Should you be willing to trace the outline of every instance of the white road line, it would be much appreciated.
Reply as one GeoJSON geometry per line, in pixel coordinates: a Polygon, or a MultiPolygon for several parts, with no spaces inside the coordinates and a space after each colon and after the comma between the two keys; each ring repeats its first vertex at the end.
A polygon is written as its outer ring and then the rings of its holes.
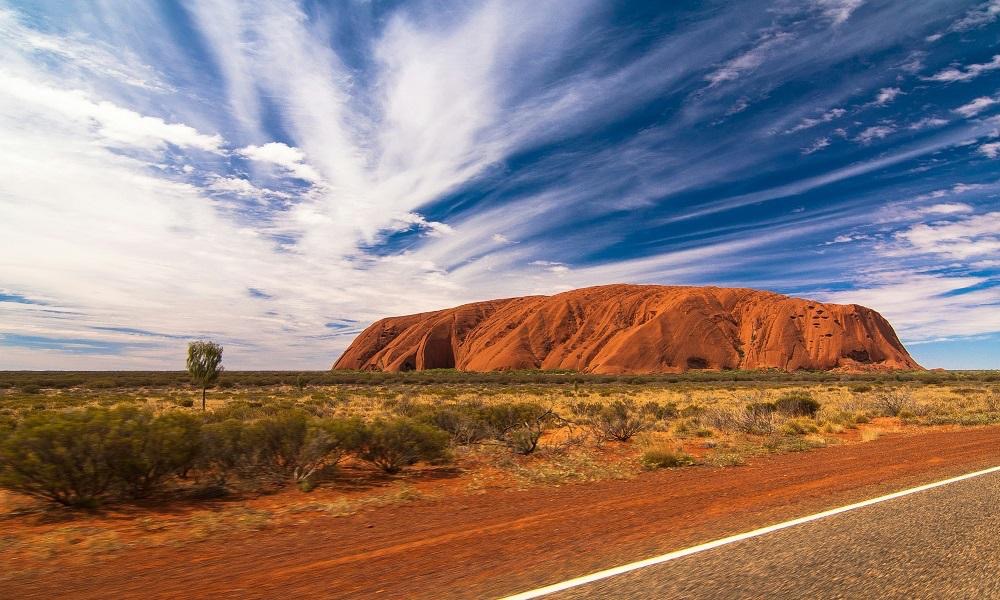
{"type": "Polygon", "coordinates": [[[835,515],[968,479],[1000,471],[1000,465],[990,468],[927,484],[871,499],[765,527],[643,560],[616,567],[503,598],[502,600],[528,600],[601,580],[654,565],[663,563],[726,545],[835,515]]]}

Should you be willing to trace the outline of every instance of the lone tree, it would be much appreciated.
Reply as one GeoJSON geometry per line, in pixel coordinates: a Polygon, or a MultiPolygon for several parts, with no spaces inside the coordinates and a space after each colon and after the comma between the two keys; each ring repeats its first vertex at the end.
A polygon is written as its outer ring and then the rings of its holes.
{"type": "Polygon", "coordinates": [[[223,352],[223,346],[210,341],[195,341],[188,344],[187,369],[194,383],[198,384],[202,390],[202,410],[206,410],[206,393],[207,387],[215,382],[224,369],[221,365],[223,352]]]}

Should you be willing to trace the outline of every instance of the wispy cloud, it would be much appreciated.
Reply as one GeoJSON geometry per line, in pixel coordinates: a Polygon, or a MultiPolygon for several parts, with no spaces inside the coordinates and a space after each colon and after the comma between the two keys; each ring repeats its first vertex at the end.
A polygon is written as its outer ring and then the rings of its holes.
{"type": "Polygon", "coordinates": [[[887,253],[894,255],[914,253],[939,254],[953,259],[964,260],[979,256],[992,256],[1000,252],[1000,212],[992,212],[956,218],[951,220],[927,223],[919,223],[895,234],[898,245],[888,249],[887,253]]]}
{"type": "Polygon", "coordinates": [[[892,134],[896,129],[890,125],[874,125],[866,128],[857,134],[854,139],[863,144],[868,144],[876,140],[882,139],[892,134]]]}
{"type": "Polygon", "coordinates": [[[841,117],[846,114],[846,110],[841,108],[834,108],[825,112],[818,117],[812,118],[804,118],[795,126],[787,130],[786,133],[793,133],[802,130],[811,128],[822,123],[826,123],[841,117]]]}
{"type": "Polygon", "coordinates": [[[953,110],[964,117],[969,118],[976,116],[983,111],[999,103],[999,101],[991,97],[980,97],[953,110]]]}
{"type": "Polygon", "coordinates": [[[919,213],[932,215],[935,214],[948,215],[974,212],[974,209],[969,205],[964,203],[954,202],[948,203],[940,203],[920,209],[919,213]]]}
{"type": "Polygon", "coordinates": [[[835,302],[852,302],[876,308],[891,321],[902,338],[909,343],[951,336],[970,336],[980,334],[984,331],[996,331],[1000,324],[1000,292],[997,288],[975,289],[984,282],[984,278],[963,276],[937,276],[926,273],[875,272],[866,276],[867,286],[846,292],[822,292],[817,295],[820,300],[835,302]]]}
{"type": "Polygon", "coordinates": [[[957,20],[949,27],[949,31],[960,32],[978,28],[989,24],[997,20],[1000,15],[1000,0],[989,0],[969,10],[963,17],[957,20]]]}
{"type": "Polygon", "coordinates": [[[116,48],[108,44],[95,43],[83,36],[60,36],[37,30],[25,25],[17,13],[12,10],[0,8],[0,40],[24,53],[40,59],[51,59],[98,77],[107,77],[134,87],[159,92],[170,92],[175,91],[152,66],[145,64],[126,49],[116,48]]]}
{"type": "Polygon", "coordinates": [[[919,130],[943,126],[948,124],[948,120],[936,117],[924,117],[908,125],[907,128],[911,130],[919,130]]]}
{"type": "Polygon", "coordinates": [[[802,153],[806,155],[814,153],[819,151],[829,146],[830,145],[830,141],[829,137],[823,137],[816,140],[808,147],[803,149],[802,153]]]}
{"type": "Polygon", "coordinates": [[[1000,69],[1000,54],[994,56],[988,63],[973,64],[945,69],[940,71],[929,77],[924,78],[924,80],[942,82],[962,82],[969,81],[985,73],[993,70],[1000,69]]]}
{"type": "Polygon", "coordinates": [[[897,87],[887,87],[881,89],[876,96],[874,103],[878,105],[883,106],[895,100],[903,91],[897,87]]]}
{"type": "Polygon", "coordinates": [[[205,134],[190,126],[180,123],[168,123],[163,118],[144,115],[107,101],[91,99],[85,92],[77,90],[65,90],[31,81],[0,71],[0,92],[14,101],[20,102],[34,114],[56,114],[78,124],[92,126],[101,139],[110,145],[122,145],[154,150],[161,149],[165,144],[217,153],[221,153],[224,140],[217,134],[205,134]]]}
{"type": "Polygon", "coordinates": [[[712,87],[723,83],[736,80],[744,73],[760,67],[764,62],[769,54],[782,45],[787,43],[794,38],[793,34],[781,31],[774,31],[765,33],[752,48],[727,61],[705,77],[712,87]]]}
{"type": "Polygon", "coordinates": [[[850,17],[852,13],[864,4],[864,0],[818,0],[818,4],[822,9],[825,16],[831,20],[834,25],[839,25],[847,21],[850,17]]]}
{"type": "Polygon", "coordinates": [[[251,145],[237,150],[238,154],[252,160],[275,165],[284,169],[292,176],[307,181],[316,183],[324,181],[316,170],[306,162],[305,155],[300,149],[291,147],[283,143],[277,142],[270,142],[259,146],[251,145]]]}
{"type": "Polygon", "coordinates": [[[1000,142],[991,142],[989,143],[983,144],[978,147],[978,151],[986,156],[991,159],[996,158],[1000,155],[1000,142]]]}

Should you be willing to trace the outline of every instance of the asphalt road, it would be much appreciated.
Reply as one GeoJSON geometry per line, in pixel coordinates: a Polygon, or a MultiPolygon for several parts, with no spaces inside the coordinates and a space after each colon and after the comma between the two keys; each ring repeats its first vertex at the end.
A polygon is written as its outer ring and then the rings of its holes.
{"type": "Polygon", "coordinates": [[[589,598],[696,598],[700,599],[761,598],[1000,598],[1000,473],[992,473],[815,521],[549,595],[545,599],[562,600],[589,598]]]}

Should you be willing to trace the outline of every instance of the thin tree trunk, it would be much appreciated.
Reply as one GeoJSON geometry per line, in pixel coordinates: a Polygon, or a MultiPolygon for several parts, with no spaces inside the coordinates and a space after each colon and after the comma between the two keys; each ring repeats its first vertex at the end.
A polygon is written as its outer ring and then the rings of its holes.
{"type": "Polygon", "coordinates": [[[203,386],[202,403],[202,408],[204,412],[206,409],[206,387],[203,386]]]}

